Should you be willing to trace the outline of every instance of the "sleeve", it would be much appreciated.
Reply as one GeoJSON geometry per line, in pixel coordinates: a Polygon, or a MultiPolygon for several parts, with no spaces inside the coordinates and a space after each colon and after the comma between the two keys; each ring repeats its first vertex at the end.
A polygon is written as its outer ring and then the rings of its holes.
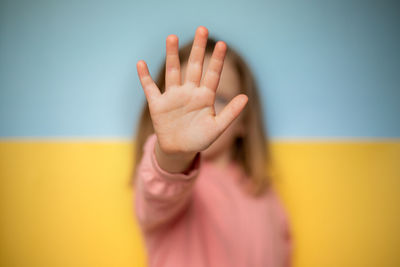
{"type": "Polygon", "coordinates": [[[140,227],[145,231],[149,231],[166,224],[175,218],[185,210],[190,202],[192,190],[195,181],[199,174],[201,162],[201,152],[197,154],[190,168],[185,173],[170,173],[164,170],[159,166],[155,156],[154,150],[157,139],[157,135],[153,134],[146,140],[144,147],[143,155],[136,172],[135,201],[135,211],[140,227]]]}

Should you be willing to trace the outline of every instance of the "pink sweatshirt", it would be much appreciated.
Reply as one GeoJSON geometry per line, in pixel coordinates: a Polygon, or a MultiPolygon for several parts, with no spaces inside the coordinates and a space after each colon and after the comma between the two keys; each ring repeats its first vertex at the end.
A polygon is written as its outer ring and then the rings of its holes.
{"type": "Polygon", "coordinates": [[[197,154],[193,164],[189,171],[185,173],[170,173],[160,168],[155,158],[154,149],[157,138],[153,133],[145,142],[142,160],[137,169],[137,174],[135,200],[135,211],[143,234],[148,254],[149,266],[154,267],[182,267],[226,266],[233,267],[267,267],[290,266],[291,244],[287,216],[276,194],[271,190],[262,197],[257,199],[248,195],[240,188],[239,179],[245,174],[237,164],[231,163],[229,168],[222,169],[210,162],[203,159],[201,152],[197,154]]]}

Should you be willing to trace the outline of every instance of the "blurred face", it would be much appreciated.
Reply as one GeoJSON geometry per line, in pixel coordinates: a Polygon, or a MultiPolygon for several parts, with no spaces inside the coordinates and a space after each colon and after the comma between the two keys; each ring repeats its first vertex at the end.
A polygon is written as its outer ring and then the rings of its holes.
{"type": "MultiPolygon", "coordinates": [[[[240,93],[240,83],[238,74],[229,57],[225,57],[223,68],[219,83],[216,94],[215,104],[214,105],[216,114],[219,114],[222,110],[234,97],[240,93]]],[[[242,119],[241,115],[236,119],[232,123],[219,137],[213,144],[203,151],[203,157],[207,159],[213,159],[225,153],[230,153],[236,136],[240,135],[243,132],[242,119]]],[[[204,61],[202,78],[204,77],[211,55],[206,53],[204,61]]],[[[181,66],[182,82],[186,72],[186,61],[181,66]]]]}

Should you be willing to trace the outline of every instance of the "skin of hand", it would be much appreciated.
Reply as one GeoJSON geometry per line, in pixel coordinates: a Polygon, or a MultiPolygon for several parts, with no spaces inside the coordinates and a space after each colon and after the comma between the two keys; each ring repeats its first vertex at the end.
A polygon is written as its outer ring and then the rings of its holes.
{"type": "Polygon", "coordinates": [[[203,26],[199,26],[196,31],[190,55],[187,64],[185,76],[182,83],[178,47],[178,39],[176,35],[169,35],[166,40],[166,69],[165,92],[162,94],[150,75],[145,61],[141,60],[137,62],[137,69],[140,81],[148,103],[153,125],[158,141],[155,148],[156,157],[160,167],[169,172],[181,172],[187,169],[197,153],[208,148],[240,114],[249,99],[242,93],[234,97],[223,109],[220,113],[216,115],[214,104],[217,90],[224,62],[227,46],[223,41],[217,42],[213,52],[203,79],[202,78],[205,49],[208,36],[208,29],[203,26]]]}
{"type": "MultiPolygon", "coordinates": [[[[243,116],[243,111],[240,114],[216,140],[206,149],[202,151],[203,160],[212,162],[216,166],[223,169],[232,161],[234,143],[237,137],[246,135],[246,128],[243,116]]],[[[234,63],[231,58],[226,56],[224,61],[224,65],[221,74],[214,104],[216,113],[219,114],[223,109],[234,97],[242,92],[241,87],[240,75],[234,63]]],[[[203,75],[210,61],[211,53],[209,52],[205,55],[203,67],[203,75]]],[[[181,65],[181,70],[182,76],[185,76],[187,63],[183,62],[181,65]]]]}

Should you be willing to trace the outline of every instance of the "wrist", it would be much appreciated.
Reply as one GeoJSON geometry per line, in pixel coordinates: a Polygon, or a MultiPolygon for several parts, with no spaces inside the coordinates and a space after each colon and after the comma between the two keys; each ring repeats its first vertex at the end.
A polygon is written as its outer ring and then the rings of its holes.
{"type": "Polygon", "coordinates": [[[192,165],[193,161],[196,156],[198,152],[178,153],[167,153],[163,151],[159,145],[158,140],[155,144],[155,153],[156,159],[160,167],[166,171],[173,173],[181,173],[185,171],[192,165]]]}

